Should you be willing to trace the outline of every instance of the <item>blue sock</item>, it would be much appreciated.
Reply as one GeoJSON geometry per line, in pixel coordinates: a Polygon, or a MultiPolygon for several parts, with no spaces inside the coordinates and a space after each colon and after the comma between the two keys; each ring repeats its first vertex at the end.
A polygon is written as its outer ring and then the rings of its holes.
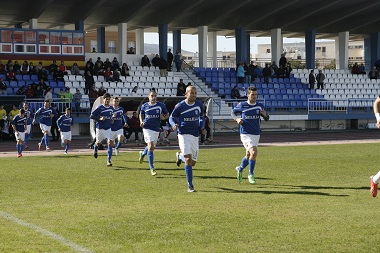
{"type": "Polygon", "coordinates": [[[29,134],[25,133],[25,136],[24,145],[27,145],[27,140],[29,136],[29,134]]]}
{"type": "Polygon", "coordinates": [[[147,156],[148,151],[148,147],[146,146],[143,151],[142,156],[143,158],[146,154],[147,156]]]}
{"type": "Polygon", "coordinates": [[[20,145],[18,144],[16,144],[16,148],[19,155],[20,152],[20,145]]]}
{"type": "Polygon", "coordinates": [[[108,161],[110,162],[112,158],[112,146],[108,146],[108,154],[107,158],[108,156],[108,161]]]}
{"type": "Polygon", "coordinates": [[[94,145],[94,153],[97,152],[98,152],[98,147],[95,143],[94,145]]]}
{"type": "Polygon", "coordinates": [[[120,145],[121,147],[121,142],[118,142],[115,148],[118,149],[119,149],[120,145]]]}
{"type": "Polygon", "coordinates": [[[19,144],[20,149],[19,153],[22,153],[24,146],[24,145],[19,144]]]}
{"type": "Polygon", "coordinates": [[[179,155],[179,159],[183,162],[185,162],[185,159],[183,154],[181,152],[179,155]]]}
{"type": "Polygon", "coordinates": [[[241,163],[239,167],[240,167],[240,171],[244,171],[243,170],[249,163],[245,155],[242,159],[241,163]]]}
{"type": "Polygon", "coordinates": [[[192,167],[193,166],[187,165],[184,166],[188,183],[188,187],[189,186],[193,187],[192,178],[193,180],[192,167]]]}
{"type": "Polygon", "coordinates": [[[68,150],[70,146],[70,144],[68,142],[65,146],[65,152],[68,152],[68,150]]]}
{"type": "Polygon", "coordinates": [[[48,134],[46,135],[45,136],[45,142],[47,148],[49,145],[49,138],[48,134]]]}
{"type": "Polygon", "coordinates": [[[249,160],[249,173],[250,175],[254,174],[254,170],[256,162],[256,160],[249,160]]]}
{"type": "Polygon", "coordinates": [[[42,145],[45,141],[45,135],[43,135],[43,136],[40,143],[42,145]]]}
{"type": "Polygon", "coordinates": [[[148,156],[148,160],[150,168],[150,169],[154,169],[154,155],[153,151],[148,151],[147,156],[148,156]]]}

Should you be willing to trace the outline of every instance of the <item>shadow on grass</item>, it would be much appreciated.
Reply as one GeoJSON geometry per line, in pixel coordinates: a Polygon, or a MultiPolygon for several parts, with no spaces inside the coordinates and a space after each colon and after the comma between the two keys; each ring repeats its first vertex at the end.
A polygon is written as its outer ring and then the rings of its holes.
{"type": "Polygon", "coordinates": [[[250,190],[239,190],[228,188],[216,188],[229,193],[253,193],[255,194],[259,193],[268,195],[272,194],[276,194],[291,195],[289,194],[295,195],[293,194],[302,195],[312,195],[323,196],[342,197],[347,197],[351,195],[343,194],[333,194],[321,192],[305,191],[298,191],[300,190],[294,191],[276,191],[270,190],[266,191],[258,190],[257,188],[253,188],[250,190]]]}

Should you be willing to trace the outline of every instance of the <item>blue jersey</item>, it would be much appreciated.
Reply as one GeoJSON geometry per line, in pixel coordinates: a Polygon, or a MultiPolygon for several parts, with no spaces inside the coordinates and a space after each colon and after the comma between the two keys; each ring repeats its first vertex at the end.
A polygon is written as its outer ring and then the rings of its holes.
{"type": "Polygon", "coordinates": [[[107,107],[103,105],[99,105],[91,114],[90,118],[96,120],[96,128],[99,129],[104,129],[106,130],[111,128],[111,121],[113,113],[113,108],[114,107],[110,106],[107,107]],[[101,121],[100,120],[99,121],[100,117],[105,117],[105,120],[101,121]]]}
{"type": "Polygon", "coordinates": [[[160,127],[161,123],[160,116],[162,114],[168,114],[168,111],[165,105],[161,102],[156,102],[156,103],[152,105],[148,102],[147,102],[142,105],[142,106],[140,110],[140,114],[142,115],[144,126],[143,128],[158,132],[160,132],[160,127]]]}
{"type": "Polygon", "coordinates": [[[33,120],[33,113],[28,109],[29,110],[25,110],[25,116],[27,119],[27,125],[31,125],[33,120]]]}
{"type": "Polygon", "coordinates": [[[11,124],[14,125],[15,125],[17,131],[20,132],[25,132],[26,127],[26,123],[27,119],[25,116],[25,114],[22,118],[20,115],[16,115],[13,119],[11,124]]]}
{"type": "Polygon", "coordinates": [[[65,114],[64,114],[59,117],[59,118],[56,122],[58,127],[61,131],[62,132],[67,132],[71,131],[71,127],[74,123],[74,121],[71,115],[69,116],[65,114]]]}
{"type": "MultiPolygon", "coordinates": [[[[249,105],[248,101],[244,101],[237,104],[237,106],[232,109],[232,113],[231,114],[233,118],[236,118],[236,115],[240,114],[240,118],[243,120],[243,124],[240,125],[240,134],[260,135],[261,111],[264,110],[264,105],[260,103],[250,104],[249,105]]],[[[266,119],[264,120],[269,120],[269,115],[268,113],[266,119]]]]}
{"type": "Polygon", "coordinates": [[[123,108],[121,107],[116,108],[118,109],[114,108],[113,109],[113,115],[112,120],[113,118],[113,122],[111,125],[111,129],[112,131],[116,131],[120,129],[123,129],[123,120],[125,123],[127,122],[125,116],[125,112],[123,108]]]}
{"type": "Polygon", "coordinates": [[[57,112],[51,107],[50,106],[47,110],[45,107],[40,107],[36,112],[34,116],[35,119],[36,117],[36,116],[40,114],[40,116],[39,123],[47,126],[51,126],[52,124],[52,119],[51,115],[57,115],[57,112]]]}
{"type": "Polygon", "coordinates": [[[169,121],[172,127],[176,124],[178,125],[178,134],[189,134],[198,137],[200,132],[200,130],[204,128],[204,124],[203,115],[204,107],[202,103],[196,100],[192,105],[187,104],[185,100],[183,100],[176,105],[169,119],[169,121]]]}

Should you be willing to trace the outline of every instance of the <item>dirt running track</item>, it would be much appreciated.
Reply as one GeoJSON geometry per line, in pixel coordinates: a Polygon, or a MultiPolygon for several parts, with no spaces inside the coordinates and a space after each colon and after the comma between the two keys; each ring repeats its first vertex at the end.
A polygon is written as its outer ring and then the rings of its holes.
{"type": "MultiPolygon", "coordinates": [[[[325,132],[319,131],[307,132],[309,131],[299,132],[262,132],[260,140],[260,146],[273,146],[296,145],[313,145],[326,144],[349,143],[363,143],[380,142],[380,130],[354,130],[350,131],[329,131],[325,132]]],[[[60,145],[60,142],[50,142],[51,152],[42,151],[38,151],[37,144],[40,138],[35,138],[27,143],[29,148],[23,151],[23,156],[30,156],[63,155],[63,149],[60,145]]],[[[204,145],[200,145],[200,148],[212,148],[242,146],[238,134],[230,134],[216,135],[213,142],[208,142],[204,145]]],[[[73,140],[69,150],[69,154],[77,153],[86,154],[92,153],[92,151],[88,146],[91,137],[81,137],[73,140]]],[[[14,139],[13,140],[0,142],[0,157],[17,156],[14,139]]],[[[137,144],[133,142],[129,142],[122,145],[121,152],[128,152],[140,150],[146,145],[144,144],[137,144]]],[[[172,141],[169,145],[157,143],[157,150],[164,149],[178,150],[178,144],[176,141],[172,141]]]]}

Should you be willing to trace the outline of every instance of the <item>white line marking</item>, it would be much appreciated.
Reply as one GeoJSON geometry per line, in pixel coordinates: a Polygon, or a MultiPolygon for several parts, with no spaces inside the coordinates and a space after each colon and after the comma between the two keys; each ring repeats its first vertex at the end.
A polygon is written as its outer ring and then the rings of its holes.
{"type": "Polygon", "coordinates": [[[81,252],[92,253],[92,251],[85,248],[61,236],[45,229],[15,217],[7,213],[0,211],[0,216],[8,220],[31,229],[44,235],[50,237],[55,240],[61,243],[62,244],[70,247],[77,252],[81,252]]]}

